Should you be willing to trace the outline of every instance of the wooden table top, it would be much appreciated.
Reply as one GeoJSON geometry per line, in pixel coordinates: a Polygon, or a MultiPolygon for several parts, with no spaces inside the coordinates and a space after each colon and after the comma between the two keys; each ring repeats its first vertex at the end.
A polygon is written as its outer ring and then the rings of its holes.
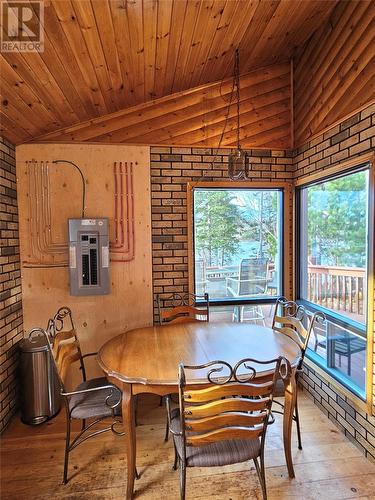
{"type": "MultiPolygon", "coordinates": [[[[301,351],[295,342],[288,337],[271,329],[257,325],[242,323],[212,323],[200,322],[139,328],[123,333],[104,344],[98,354],[98,362],[107,375],[128,383],[137,383],[151,385],[177,385],[178,364],[182,362],[187,365],[199,365],[215,360],[223,360],[229,362],[232,366],[243,358],[248,357],[260,360],[271,360],[281,355],[286,357],[294,367],[298,361],[301,351]]],[[[256,367],[258,373],[267,371],[267,366],[256,367]]],[[[194,379],[191,383],[203,383],[208,381],[202,376],[202,380],[194,379]]]]}

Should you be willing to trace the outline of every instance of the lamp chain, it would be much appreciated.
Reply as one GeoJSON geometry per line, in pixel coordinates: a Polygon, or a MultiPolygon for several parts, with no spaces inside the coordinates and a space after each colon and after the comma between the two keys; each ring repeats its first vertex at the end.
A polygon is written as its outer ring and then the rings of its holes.
{"type": "Polygon", "coordinates": [[[240,150],[240,82],[239,59],[239,50],[237,47],[235,54],[234,77],[235,81],[236,93],[237,115],[237,149],[240,150]]]}

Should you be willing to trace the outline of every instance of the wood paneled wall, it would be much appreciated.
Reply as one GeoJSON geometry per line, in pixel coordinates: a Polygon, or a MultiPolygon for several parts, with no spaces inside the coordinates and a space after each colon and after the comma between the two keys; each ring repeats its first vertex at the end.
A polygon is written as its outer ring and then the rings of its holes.
{"type": "MultiPolygon", "coordinates": [[[[72,309],[79,335],[85,352],[96,350],[109,338],[128,329],[152,323],[152,290],[150,204],[150,183],[149,148],[128,146],[62,145],[25,145],[17,147],[17,169],[19,201],[21,260],[25,332],[35,326],[45,327],[48,319],[61,305],[67,305],[72,309]],[[63,159],[72,161],[78,165],[82,171],[86,182],[86,217],[109,217],[110,239],[112,244],[110,269],[111,291],[109,295],[80,297],[70,296],[67,260],[67,217],[81,218],[82,184],[78,173],[70,164],[51,164],[54,159],[63,159]],[[124,176],[124,162],[133,164],[134,226],[134,256],[127,254],[125,249],[117,253],[116,235],[115,206],[121,196],[119,175],[124,176]],[[113,162],[123,162],[122,174],[117,173],[117,182],[113,162]],[[123,257],[124,262],[113,262],[123,257]]],[[[123,219],[131,217],[126,203],[123,209],[123,219]]],[[[123,180],[124,198],[131,188],[123,180]]],[[[125,246],[128,232],[125,231],[125,246]]]]}
{"type": "MultiPolygon", "coordinates": [[[[234,102],[229,106],[233,80],[228,79],[223,82],[207,85],[127,109],[41,136],[38,140],[51,142],[62,141],[90,141],[110,143],[123,143],[217,147],[222,135],[221,146],[233,146],[236,142],[236,107],[234,102]]],[[[290,112],[290,64],[280,64],[261,69],[241,77],[241,108],[240,135],[243,148],[260,147],[285,149],[291,147],[290,112]]]]}
{"type": "Polygon", "coordinates": [[[340,2],[333,12],[328,22],[322,24],[306,45],[300,56],[296,58],[294,68],[294,119],[295,145],[300,146],[308,139],[347,117],[375,100],[375,2],[365,0],[358,2],[340,2]]]}

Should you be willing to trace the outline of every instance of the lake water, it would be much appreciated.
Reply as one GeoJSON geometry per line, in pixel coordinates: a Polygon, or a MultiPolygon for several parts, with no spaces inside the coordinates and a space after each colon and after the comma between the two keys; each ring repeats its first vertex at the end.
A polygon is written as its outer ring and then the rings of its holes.
{"type": "Polygon", "coordinates": [[[248,258],[252,258],[257,257],[260,245],[260,241],[243,241],[239,243],[239,248],[237,252],[233,254],[228,258],[227,265],[234,265],[239,264],[242,259],[248,258]]]}

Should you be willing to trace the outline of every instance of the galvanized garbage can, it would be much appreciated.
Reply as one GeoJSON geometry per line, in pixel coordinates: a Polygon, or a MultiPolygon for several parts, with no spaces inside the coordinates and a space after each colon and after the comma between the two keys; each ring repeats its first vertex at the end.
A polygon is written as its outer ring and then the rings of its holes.
{"type": "Polygon", "coordinates": [[[21,420],[25,423],[31,425],[37,425],[56,415],[59,411],[60,407],[60,387],[49,351],[46,338],[42,334],[33,336],[30,340],[26,338],[20,341],[20,361],[21,405],[21,420]]]}

